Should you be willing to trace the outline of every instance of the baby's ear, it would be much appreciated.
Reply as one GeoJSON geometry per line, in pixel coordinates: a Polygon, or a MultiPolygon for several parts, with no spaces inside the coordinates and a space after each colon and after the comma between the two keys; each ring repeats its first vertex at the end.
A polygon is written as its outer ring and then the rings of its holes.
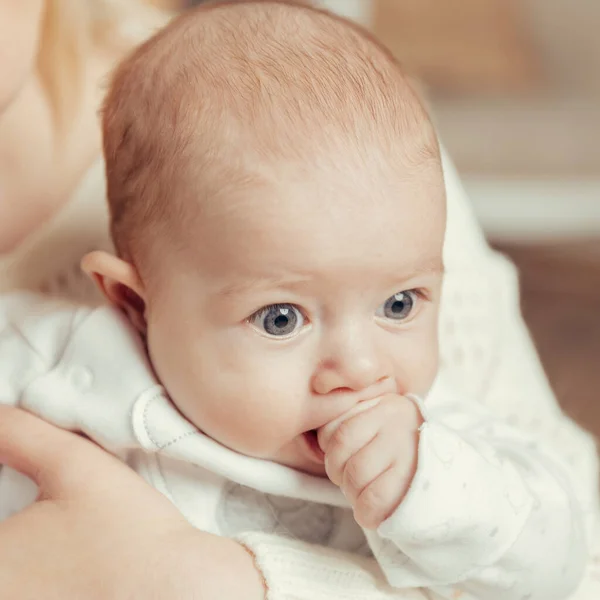
{"type": "Polygon", "coordinates": [[[116,305],[125,312],[133,325],[144,335],[146,329],[145,308],[146,310],[145,290],[142,282],[134,266],[130,263],[107,252],[101,251],[94,251],[84,256],[81,263],[82,270],[90,276],[110,303],[116,305]]]}

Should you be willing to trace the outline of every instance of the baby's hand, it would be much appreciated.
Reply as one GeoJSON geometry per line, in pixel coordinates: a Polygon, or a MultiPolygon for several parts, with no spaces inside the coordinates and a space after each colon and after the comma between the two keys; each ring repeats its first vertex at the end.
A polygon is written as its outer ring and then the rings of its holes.
{"type": "Polygon", "coordinates": [[[414,402],[405,397],[395,394],[389,394],[372,401],[362,403],[341,418],[321,428],[318,433],[319,443],[325,455],[325,466],[327,474],[331,481],[340,487],[352,506],[357,523],[366,529],[375,529],[394,512],[404,497],[412,481],[417,465],[418,430],[423,420],[414,402]]]}

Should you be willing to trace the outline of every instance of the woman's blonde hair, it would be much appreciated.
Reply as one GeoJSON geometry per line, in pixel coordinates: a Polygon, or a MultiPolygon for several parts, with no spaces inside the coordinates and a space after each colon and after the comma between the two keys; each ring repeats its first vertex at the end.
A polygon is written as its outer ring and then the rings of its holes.
{"type": "Polygon", "coordinates": [[[48,96],[55,119],[62,124],[66,116],[76,109],[79,98],[78,92],[85,60],[91,50],[99,46],[111,47],[124,53],[137,42],[143,40],[151,31],[151,25],[166,20],[166,14],[157,15],[157,10],[140,0],[46,0],[43,18],[38,56],[38,67],[42,83],[48,96]]]}

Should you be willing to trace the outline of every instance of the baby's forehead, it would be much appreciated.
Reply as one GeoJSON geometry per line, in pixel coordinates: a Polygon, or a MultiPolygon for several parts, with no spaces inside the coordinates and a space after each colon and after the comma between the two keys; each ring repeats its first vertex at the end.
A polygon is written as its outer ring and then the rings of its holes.
{"type": "Polygon", "coordinates": [[[194,208],[192,201],[188,216],[183,215],[188,243],[199,254],[222,265],[277,264],[285,262],[300,270],[307,264],[316,264],[327,257],[339,265],[355,260],[352,256],[368,251],[394,253],[409,260],[413,249],[424,248],[429,242],[440,249],[445,223],[445,213],[443,183],[438,171],[423,164],[421,168],[378,169],[366,174],[350,170],[315,167],[302,179],[295,170],[289,170],[283,175],[276,168],[271,179],[264,178],[258,185],[227,186],[214,197],[201,199],[202,206],[194,208]]]}
{"type": "Polygon", "coordinates": [[[287,161],[265,162],[246,172],[224,172],[206,189],[206,180],[191,181],[188,190],[183,196],[187,198],[188,209],[180,214],[184,220],[191,217],[190,212],[197,212],[201,220],[239,221],[243,223],[257,213],[275,218],[312,215],[316,217],[341,213],[362,211],[374,216],[378,213],[405,211],[405,217],[418,213],[422,203],[438,202],[443,210],[444,199],[441,167],[438,161],[413,162],[383,158],[351,156],[347,153],[303,161],[287,161]]]}

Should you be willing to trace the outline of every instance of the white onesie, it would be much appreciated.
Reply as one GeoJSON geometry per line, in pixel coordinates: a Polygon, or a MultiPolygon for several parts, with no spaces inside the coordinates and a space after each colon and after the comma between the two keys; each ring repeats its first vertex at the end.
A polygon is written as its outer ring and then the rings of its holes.
{"type": "MultiPolygon", "coordinates": [[[[479,403],[458,401],[439,377],[422,408],[425,420],[420,435],[417,471],[406,498],[392,516],[375,532],[360,530],[340,490],[328,480],[304,474],[287,467],[237,454],[204,435],[179,413],[153,375],[141,340],[123,315],[111,306],[93,308],[28,294],[14,294],[0,298],[0,402],[20,406],[65,429],[81,432],[122,459],[171,500],[194,527],[232,538],[251,531],[266,531],[361,554],[372,552],[392,585],[401,588],[426,588],[439,597],[488,600],[547,600],[567,598],[577,585],[587,560],[586,534],[596,505],[587,505],[561,453],[509,423],[494,417],[479,403]]],[[[0,471],[0,520],[29,504],[35,497],[34,485],[4,466],[0,471]]],[[[569,435],[582,435],[581,444],[593,451],[585,436],[568,423],[569,435]]]]}

